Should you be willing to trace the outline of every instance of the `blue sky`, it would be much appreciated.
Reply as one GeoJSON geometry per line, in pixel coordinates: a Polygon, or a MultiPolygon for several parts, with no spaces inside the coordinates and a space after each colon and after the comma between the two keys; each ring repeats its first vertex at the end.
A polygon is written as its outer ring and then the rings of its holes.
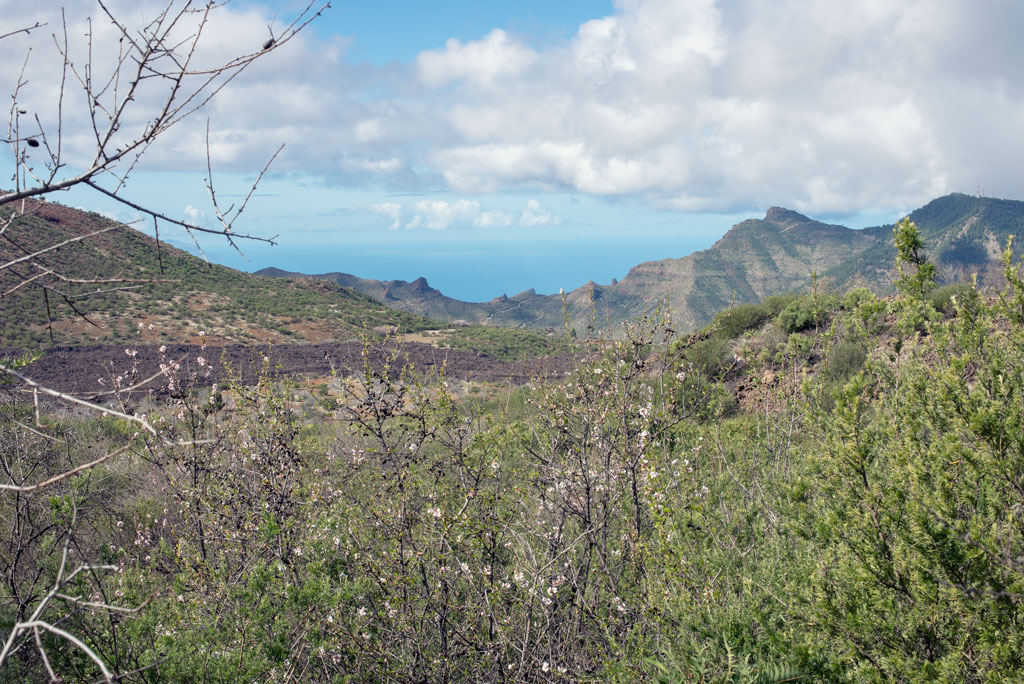
{"type": "MultiPolygon", "coordinates": [[[[988,195],[1019,198],[1024,176],[1024,44],[1015,33],[1024,22],[1024,3],[993,3],[983,12],[966,0],[835,3],[831,0],[627,0],[553,3],[530,0],[514,3],[424,2],[337,2],[303,34],[262,59],[221,92],[210,107],[166,134],[129,178],[125,196],[176,217],[216,225],[205,185],[207,116],[216,189],[223,200],[241,194],[280,143],[286,144],[235,230],[282,237],[277,248],[244,245],[248,261],[211,240],[201,241],[209,257],[248,270],[271,265],[308,272],[343,271],[366,277],[410,279],[422,275],[447,294],[477,301],[534,287],[545,293],[620,278],[638,261],[681,256],[714,243],[733,223],[779,205],[852,228],[886,223],[946,192],[984,189],[988,195]]],[[[243,53],[262,43],[272,22],[277,33],[304,2],[236,0],[218,11],[203,35],[212,57],[243,53]]],[[[31,36],[0,42],[5,63],[20,62],[28,45],[34,48],[20,100],[52,126],[54,66],[51,47],[31,36]]],[[[71,168],[91,155],[86,122],[66,108],[67,158],[71,168]]],[[[57,5],[0,0],[11,21],[55,21],[57,5]]],[[[85,191],[56,198],[132,221],[132,212],[85,191]]],[[[136,23],[160,4],[155,0],[109,0],[114,13],[136,23]]],[[[65,5],[73,39],[97,9],[92,0],[69,0],[65,5]]],[[[144,125],[150,100],[140,99],[127,127],[144,125]]],[[[164,236],[184,239],[168,227],[164,236]]]]}
{"type": "Polygon", "coordinates": [[[380,65],[390,62],[412,62],[421,51],[442,47],[448,39],[475,40],[497,27],[514,33],[532,44],[541,46],[556,41],[569,41],[582,22],[613,13],[612,3],[598,0],[563,0],[556,2],[537,0],[521,0],[516,2],[426,2],[420,1],[336,2],[315,29],[321,36],[340,35],[352,40],[347,59],[352,62],[368,61],[380,65]]]}

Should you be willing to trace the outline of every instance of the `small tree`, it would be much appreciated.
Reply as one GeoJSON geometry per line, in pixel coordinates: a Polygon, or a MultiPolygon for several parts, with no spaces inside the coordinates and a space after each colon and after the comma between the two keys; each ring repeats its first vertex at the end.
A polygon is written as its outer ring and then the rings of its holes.
{"type": "Polygon", "coordinates": [[[935,266],[929,262],[924,249],[924,240],[916,224],[907,216],[897,223],[894,229],[894,239],[897,250],[896,265],[900,275],[896,284],[899,290],[920,301],[935,285],[935,266]]]}

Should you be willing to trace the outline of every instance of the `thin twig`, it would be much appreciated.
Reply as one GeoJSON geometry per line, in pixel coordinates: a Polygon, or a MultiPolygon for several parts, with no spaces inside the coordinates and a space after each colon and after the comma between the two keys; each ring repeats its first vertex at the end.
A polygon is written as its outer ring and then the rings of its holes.
{"type": "MultiPolygon", "coordinates": [[[[100,186],[91,180],[83,180],[83,183],[103,194],[108,196],[125,205],[142,212],[148,215],[184,228],[189,231],[194,231],[220,235],[226,235],[224,230],[206,228],[169,217],[161,213],[146,208],[100,186]]],[[[258,236],[231,233],[234,237],[265,242],[275,246],[278,235],[270,238],[258,236]]]]}
{"type": "Polygon", "coordinates": [[[27,34],[33,30],[48,25],[45,23],[41,23],[37,21],[33,26],[26,27],[11,31],[7,33],[0,34],[0,40],[7,38],[20,33],[25,33],[27,34]]]}
{"type": "MultiPolygon", "coordinates": [[[[65,639],[83,651],[100,669],[106,681],[112,683],[115,679],[105,663],[93,650],[77,637],[70,633],[47,622],[40,620],[16,623],[11,634],[19,634],[24,631],[41,628],[65,639]]],[[[7,648],[4,652],[0,652],[0,665],[7,657],[7,648]]]]}
{"type": "Polygon", "coordinates": [[[136,424],[168,446],[188,446],[209,443],[209,440],[175,441],[169,440],[159,434],[149,422],[144,419],[115,410],[44,386],[21,373],[0,363],[0,371],[17,378],[29,386],[36,389],[40,392],[68,402],[76,404],[97,412],[126,420],[136,424]]]}
{"type": "Polygon", "coordinates": [[[94,460],[80,465],[68,471],[64,472],[32,485],[18,485],[0,484],[0,490],[28,493],[55,483],[66,478],[92,468],[115,456],[119,455],[131,447],[131,445],[126,445],[118,449],[108,453],[94,460]]]}
{"type": "Polygon", "coordinates": [[[32,260],[41,255],[55,250],[70,244],[84,240],[110,231],[120,226],[115,224],[90,233],[65,240],[60,243],[53,245],[0,265],[0,271],[4,270],[17,264],[32,260]]]}
{"type": "MultiPolygon", "coordinates": [[[[136,383],[128,387],[105,391],[89,395],[94,399],[102,396],[119,395],[129,393],[142,387],[162,376],[168,375],[164,370],[160,370],[147,378],[136,383]]],[[[174,361],[171,365],[172,367],[181,363],[187,358],[187,354],[174,361]]]]}

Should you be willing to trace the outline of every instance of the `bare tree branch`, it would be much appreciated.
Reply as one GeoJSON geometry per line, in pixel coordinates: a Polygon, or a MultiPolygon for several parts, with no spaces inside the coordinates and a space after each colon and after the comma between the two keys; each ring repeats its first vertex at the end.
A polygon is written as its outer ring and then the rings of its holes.
{"type": "Polygon", "coordinates": [[[0,265],[0,271],[24,262],[30,261],[46,253],[51,252],[64,246],[84,240],[110,231],[118,227],[117,225],[113,225],[90,233],[65,240],[59,243],[34,252],[25,256],[11,260],[6,263],[0,265]]]}
{"type": "Polygon", "coordinates": [[[24,33],[28,34],[33,30],[40,28],[46,25],[45,23],[36,22],[33,26],[26,27],[14,30],[0,35],[0,40],[7,38],[20,33],[24,33]]]}
{"type": "MultiPolygon", "coordinates": [[[[171,217],[128,196],[128,179],[157,140],[208,104],[252,64],[291,41],[331,4],[323,0],[309,0],[284,28],[269,27],[270,39],[253,45],[254,50],[209,64],[201,63],[214,15],[228,3],[219,1],[166,0],[156,13],[139,23],[123,21],[105,0],[97,0],[100,20],[114,27],[116,46],[105,44],[111,61],[101,68],[99,27],[87,18],[83,39],[61,10],[60,25],[45,42],[61,61],[59,82],[53,72],[51,112],[32,112],[22,101],[29,89],[32,48],[9,70],[15,79],[11,90],[6,140],[12,164],[13,187],[0,193],[0,237],[5,244],[0,256],[0,299],[23,296],[31,289],[42,294],[51,343],[61,314],[52,307],[61,303],[82,320],[99,327],[76,302],[82,298],[178,280],[130,277],[139,273],[114,269],[105,273],[79,273],[67,266],[77,248],[121,226],[114,224],[75,235],[49,229],[31,217],[36,214],[59,224],[59,218],[39,211],[44,203],[28,201],[80,186],[153,219],[160,273],[164,273],[159,222],[183,228],[198,246],[197,233],[219,236],[240,252],[239,239],[276,244],[277,238],[237,232],[237,222],[283,146],[273,153],[240,205],[222,210],[218,203],[207,141],[207,190],[220,226],[206,227],[171,217]],[[70,159],[66,141],[73,138],[88,145],[84,159],[70,159]],[[67,111],[77,87],[84,98],[74,117],[67,111]]],[[[125,675],[120,662],[108,661],[65,625],[66,618],[48,615],[56,600],[72,611],[124,616],[143,610],[148,601],[134,608],[112,605],[104,596],[99,572],[117,570],[115,566],[81,564],[69,573],[72,538],[79,514],[75,504],[51,587],[42,586],[44,564],[33,570],[28,594],[12,585],[19,607],[0,646],[0,669],[22,649],[36,648],[35,673],[60,682],[59,662],[47,653],[48,633],[84,654],[108,683],[125,675]],[[66,587],[85,576],[100,589],[95,598],[66,587]]],[[[142,414],[136,416],[126,402],[132,392],[164,376],[164,370],[125,388],[85,397],[43,386],[22,369],[26,361],[0,363],[0,375],[17,380],[32,396],[36,427],[10,419],[17,435],[56,441],[45,426],[39,395],[133,424],[139,429],[119,447],[111,446],[100,455],[73,458],[73,442],[66,440],[68,459],[62,467],[37,474],[40,463],[14,463],[4,454],[0,462],[5,474],[0,490],[19,503],[49,488],[61,491],[68,481],[122,455],[143,438],[150,448],[207,444],[207,440],[172,441],[142,414]],[[100,403],[100,397],[111,397],[116,408],[100,403]]],[[[20,34],[30,35],[47,24],[40,23],[0,33],[0,40],[20,34]]]]}
{"type": "MultiPolygon", "coordinates": [[[[116,193],[105,189],[89,179],[83,183],[103,194],[125,205],[158,219],[181,227],[190,232],[199,232],[225,236],[230,232],[223,229],[216,229],[206,228],[190,223],[171,218],[161,213],[147,208],[124,198],[116,193]]],[[[268,238],[259,236],[232,234],[234,237],[265,242],[275,246],[278,235],[268,238]]]]}
{"type": "Polygon", "coordinates": [[[38,392],[84,407],[101,414],[113,416],[139,425],[142,429],[168,446],[187,446],[206,443],[206,440],[180,441],[169,440],[159,434],[152,424],[143,418],[125,413],[99,404],[87,401],[73,395],[57,391],[44,386],[21,373],[0,363],[0,372],[6,373],[18,379],[38,392]]]}
{"type": "Polygon", "coordinates": [[[115,456],[119,455],[129,449],[130,445],[125,445],[119,449],[109,452],[102,456],[89,462],[80,465],[70,470],[62,472],[45,480],[31,485],[20,485],[4,484],[0,483],[0,490],[23,492],[25,493],[34,491],[52,484],[71,476],[92,468],[115,456]]]}
{"type": "Polygon", "coordinates": [[[42,620],[31,620],[31,621],[15,623],[9,639],[4,649],[0,654],[0,665],[5,661],[10,649],[9,645],[24,631],[42,629],[50,632],[68,641],[84,652],[100,669],[106,681],[113,683],[114,677],[104,662],[95,651],[73,634],[42,620]]]}

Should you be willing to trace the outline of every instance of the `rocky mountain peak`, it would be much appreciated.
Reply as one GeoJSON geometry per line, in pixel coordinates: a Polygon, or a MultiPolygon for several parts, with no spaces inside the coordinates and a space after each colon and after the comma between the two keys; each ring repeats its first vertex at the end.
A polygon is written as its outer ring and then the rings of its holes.
{"type": "Polygon", "coordinates": [[[779,224],[800,223],[812,222],[811,219],[797,212],[781,207],[771,207],[767,212],[763,221],[779,224]]]}

